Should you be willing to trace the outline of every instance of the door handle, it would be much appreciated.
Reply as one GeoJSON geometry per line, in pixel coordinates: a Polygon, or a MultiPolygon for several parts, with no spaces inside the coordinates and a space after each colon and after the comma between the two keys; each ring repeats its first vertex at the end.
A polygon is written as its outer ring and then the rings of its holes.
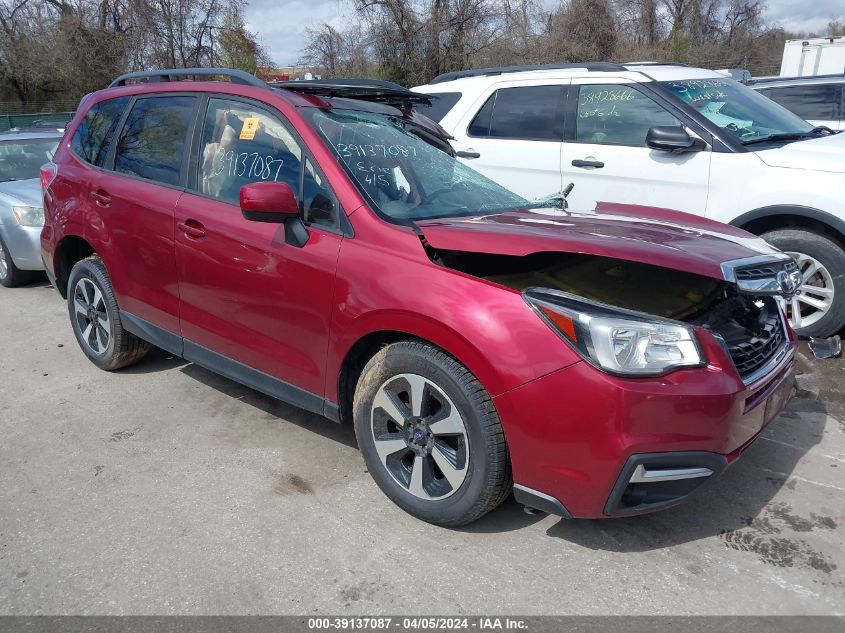
{"type": "Polygon", "coordinates": [[[107,191],[100,189],[91,192],[90,196],[95,202],[97,204],[104,207],[109,206],[111,198],[107,191]]]}
{"type": "Polygon", "coordinates": [[[571,165],[575,167],[584,168],[590,167],[591,168],[604,168],[604,163],[600,161],[592,160],[588,160],[576,159],[571,162],[571,165]]]}
{"type": "Polygon", "coordinates": [[[470,148],[466,150],[457,151],[455,156],[462,158],[473,159],[480,158],[480,153],[470,148]]]}
{"type": "Polygon", "coordinates": [[[189,238],[198,239],[205,237],[206,233],[203,225],[195,220],[189,219],[184,222],[177,223],[177,227],[189,238]]]}

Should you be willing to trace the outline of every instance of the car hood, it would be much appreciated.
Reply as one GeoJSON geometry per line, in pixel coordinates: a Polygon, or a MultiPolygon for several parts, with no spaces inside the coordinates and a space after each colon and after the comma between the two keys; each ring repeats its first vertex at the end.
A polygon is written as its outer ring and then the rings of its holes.
{"type": "Polygon", "coordinates": [[[724,280],[721,264],[728,261],[780,252],[761,239],[735,227],[677,211],[634,205],[599,203],[593,213],[564,212],[558,209],[537,209],[463,218],[423,220],[416,223],[429,246],[437,249],[520,256],[541,252],[567,252],[614,258],[669,268],[724,280]]]}
{"type": "Polygon", "coordinates": [[[39,177],[32,179],[28,179],[4,182],[0,182],[0,197],[5,198],[12,204],[19,204],[37,207],[42,207],[43,203],[39,177]]]}
{"type": "Polygon", "coordinates": [[[839,173],[845,173],[845,133],[840,133],[827,136],[788,143],[780,147],[755,152],[766,165],[777,167],[839,173]]]}

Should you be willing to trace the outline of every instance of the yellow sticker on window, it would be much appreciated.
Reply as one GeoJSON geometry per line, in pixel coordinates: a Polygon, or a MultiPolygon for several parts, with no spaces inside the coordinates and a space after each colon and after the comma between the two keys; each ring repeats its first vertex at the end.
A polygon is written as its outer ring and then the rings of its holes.
{"type": "Polygon", "coordinates": [[[242,129],[239,138],[242,140],[253,140],[259,124],[259,117],[249,117],[244,119],[242,129]]]}

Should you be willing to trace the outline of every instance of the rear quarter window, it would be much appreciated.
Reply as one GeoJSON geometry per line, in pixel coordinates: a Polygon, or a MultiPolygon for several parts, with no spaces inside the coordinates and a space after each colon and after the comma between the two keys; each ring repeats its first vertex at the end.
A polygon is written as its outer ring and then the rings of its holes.
{"type": "Polygon", "coordinates": [[[135,102],[117,141],[114,165],[115,171],[170,185],[178,185],[181,180],[181,170],[187,139],[187,134],[197,99],[191,96],[163,96],[139,99],[135,102]]]}
{"type": "Polygon", "coordinates": [[[420,113],[439,123],[443,118],[455,105],[460,99],[463,93],[457,92],[445,92],[443,93],[427,93],[432,99],[431,105],[420,104],[414,107],[420,113]]]}
{"type": "Polygon", "coordinates": [[[104,165],[115,132],[124,110],[129,102],[129,96],[97,102],[87,113],[72,137],[71,146],[73,153],[86,162],[99,167],[104,165]]]}

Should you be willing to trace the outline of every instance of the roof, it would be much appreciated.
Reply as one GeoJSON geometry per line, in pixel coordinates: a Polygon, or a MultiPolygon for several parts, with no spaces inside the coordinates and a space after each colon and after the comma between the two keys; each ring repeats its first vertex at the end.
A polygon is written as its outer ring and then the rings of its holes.
{"type": "Polygon", "coordinates": [[[827,75],[804,76],[796,77],[768,77],[750,80],[746,83],[751,87],[758,86],[774,87],[801,84],[832,83],[845,83],[845,74],[829,74],[827,75]]]}
{"type": "Polygon", "coordinates": [[[0,133],[0,142],[14,140],[45,139],[58,139],[62,138],[63,134],[57,131],[28,131],[24,130],[18,131],[11,130],[6,132],[0,133]]]}
{"type": "MultiPolygon", "coordinates": [[[[637,73],[644,78],[659,81],[676,79],[709,78],[722,77],[726,76],[715,71],[697,68],[671,62],[637,62],[622,64],[603,62],[589,62],[591,63],[554,64],[527,66],[513,66],[493,68],[474,69],[443,74],[434,78],[426,87],[431,87],[447,84],[451,86],[466,84],[490,83],[491,78],[516,79],[566,78],[574,74],[593,73],[637,73]]],[[[424,92],[434,92],[432,89],[424,92]]],[[[448,87],[443,85],[444,90],[448,87]]]]}

